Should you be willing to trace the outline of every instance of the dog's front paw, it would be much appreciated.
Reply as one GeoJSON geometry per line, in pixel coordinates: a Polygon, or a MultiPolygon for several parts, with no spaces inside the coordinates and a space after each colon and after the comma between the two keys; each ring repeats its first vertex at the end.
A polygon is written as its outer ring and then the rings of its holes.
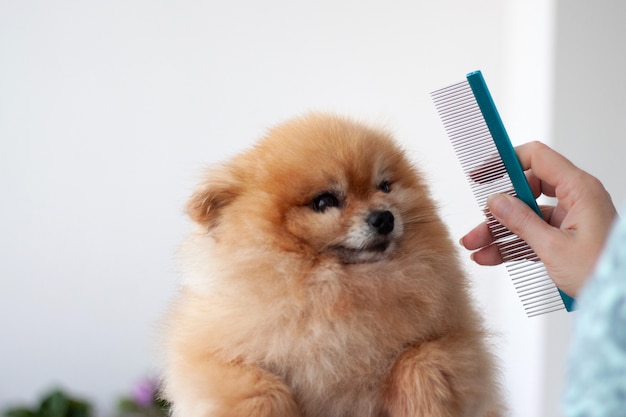
{"type": "Polygon", "coordinates": [[[396,417],[422,416],[427,417],[450,417],[459,416],[459,406],[455,396],[446,371],[442,366],[443,355],[436,351],[430,352],[426,345],[419,348],[412,348],[402,354],[395,364],[390,374],[383,394],[385,407],[389,416],[396,417]]]}
{"type": "Polygon", "coordinates": [[[390,417],[477,417],[498,416],[500,407],[498,400],[499,392],[492,380],[492,374],[489,363],[477,353],[478,349],[470,343],[464,344],[450,338],[446,340],[431,341],[412,346],[402,353],[393,366],[382,391],[384,408],[390,417]]]}
{"type": "Polygon", "coordinates": [[[289,394],[284,395],[279,392],[273,392],[240,401],[235,407],[220,415],[231,417],[300,417],[301,415],[298,407],[289,394]]]}
{"type": "Polygon", "coordinates": [[[223,398],[209,400],[199,399],[194,402],[186,403],[179,402],[173,405],[172,410],[171,417],[302,417],[299,409],[295,402],[288,393],[277,392],[273,393],[267,393],[248,398],[228,399],[223,398]]]}
{"type": "Polygon", "coordinates": [[[164,395],[172,404],[172,417],[302,417],[299,408],[290,390],[280,378],[259,368],[249,365],[243,365],[237,361],[223,362],[209,358],[202,362],[185,363],[182,367],[180,361],[166,379],[164,395]]]}

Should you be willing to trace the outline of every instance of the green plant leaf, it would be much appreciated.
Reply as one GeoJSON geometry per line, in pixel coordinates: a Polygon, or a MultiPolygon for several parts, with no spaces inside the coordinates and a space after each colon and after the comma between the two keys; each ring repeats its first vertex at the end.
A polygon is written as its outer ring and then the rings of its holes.
{"type": "Polygon", "coordinates": [[[15,408],[9,409],[3,412],[2,416],[5,417],[36,417],[36,413],[32,410],[24,407],[17,407],[19,408],[15,408]]]}
{"type": "Polygon", "coordinates": [[[123,398],[119,400],[118,405],[118,409],[123,412],[136,412],[140,410],[139,406],[133,399],[129,398],[123,398]]]}
{"type": "Polygon", "coordinates": [[[41,401],[39,412],[39,417],[65,417],[67,416],[70,405],[69,399],[62,391],[58,390],[54,390],[41,401]]]}
{"type": "Polygon", "coordinates": [[[91,413],[91,408],[90,404],[84,401],[76,399],[70,399],[70,406],[66,417],[89,417],[91,413]]]}

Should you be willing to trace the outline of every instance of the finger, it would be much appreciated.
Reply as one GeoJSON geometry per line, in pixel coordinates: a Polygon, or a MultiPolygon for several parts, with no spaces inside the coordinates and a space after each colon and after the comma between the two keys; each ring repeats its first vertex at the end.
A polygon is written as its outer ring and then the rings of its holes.
{"type": "Polygon", "coordinates": [[[502,257],[496,245],[492,244],[472,253],[470,258],[475,262],[480,265],[489,266],[494,266],[503,263],[502,257]]]}
{"type": "Polygon", "coordinates": [[[551,197],[556,197],[556,188],[552,185],[544,181],[540,182],[541,189],[541,193],[544,195],[551,197]]]}
{"type": "Polygon", "coordinates": [[[542,187],[541,180],[535,176],[532,172],[532,170],[528,170],[524,172],[524,173],[526,177],[527,181],[530,186],[535,199],[537,199],[542,193],[542,187]]]}
{"type": "Polygon", "coordinates": [[[555,226],[554,225],[551,221],[552,218],[554,214],[556,207],[554,206],[550,206],[543,205],[539,206],[542,216],[543,220],[555,226]]]}
{"type": "Polygon", "coordinates": [[[543,143],[535,141],[521,145],[515,148],[520,163],[525,171],[531,169],[534,175],[546,184],[545,188],[548,192],[548,185],[553,188],[557,188],[564,180],[581,171],[566,158],[543,143]]]}
{"type": "Polygon", "coordinates": [[[524,172],[527,180],[532,190],[535,199],[542,195],[545,195],[551,197],[555,197],[556,195],[555,187],[545,182],[540,179],[534,174],[532,168],[524,172]]]}
{"type": "Polygon", "coordinates": [[[474,250],[479,249],[492,243],[494,239],[486,223],[481,223],[461,238],[460,242],[462,246],[469,250],[474,250]]]}
{"type": "MultiPolygon", "coordinates": [[[[481,223],[460,239],[460,243],[466,250],[476,250],[488,246],[494,242],[494,238],[486,223],[481,223]]],[[[544,220],[549,221],[555,208],[552,206],[542,206],[540,208],[544,220]]]]}
{"type": "Polygon", "coordinates": [[[555,229],[551,226],[519,199],[506,194],[497,194],[489,197],[487,204],[489,209],[497,220],[515,234],[527,242],[535,251],[539,255],[545,250],[549,250],[549,239],[547,239],[555,229]]]}

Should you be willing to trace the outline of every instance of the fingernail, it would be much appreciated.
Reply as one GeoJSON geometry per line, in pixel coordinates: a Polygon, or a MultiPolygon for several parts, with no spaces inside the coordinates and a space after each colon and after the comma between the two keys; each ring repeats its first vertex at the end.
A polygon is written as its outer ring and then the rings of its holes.
{"type": "Polygon", "coordinates": [[[511,208],[511,202],[508,197],[502,194],[495,194],[488,197],[487,204],[494,216],[501,218],[505,218],[508,214],[511,208]]]}
{"type": "Polygon", "coordinates": [[[465,247],[464,243],[463,242],[464,237],[461,237],[458,242],[460,246],[465,247]]]}

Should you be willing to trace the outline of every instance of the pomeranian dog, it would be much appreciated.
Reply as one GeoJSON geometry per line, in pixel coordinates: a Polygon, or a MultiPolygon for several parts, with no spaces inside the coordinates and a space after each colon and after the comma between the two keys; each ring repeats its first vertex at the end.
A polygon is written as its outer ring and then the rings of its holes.
{"type": "Polygon", "coordinates": [[[183,283],[166,321],[164,397],[172,403],[173,417],[401,417],[496,417],[503,413],[493,358],[486,347],[486,333],[468,295],[468,284],[453,244],[422,177],[387,133],[335,115],[312,114],[286,122],[271,130],[256,146],[211,171],[188,202],[187,212],[198,228],[181,247],[183,283]]]}

